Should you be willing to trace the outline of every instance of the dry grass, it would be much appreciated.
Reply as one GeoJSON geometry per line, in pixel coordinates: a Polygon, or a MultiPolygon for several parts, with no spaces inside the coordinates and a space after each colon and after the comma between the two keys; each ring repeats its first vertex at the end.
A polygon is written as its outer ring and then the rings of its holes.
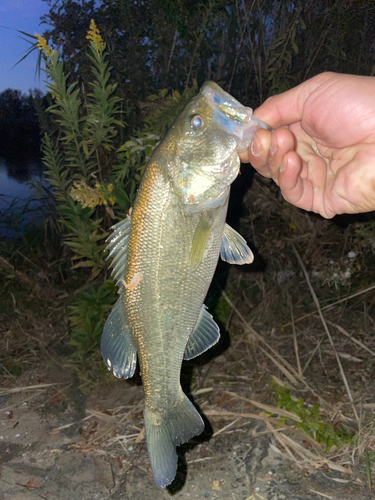
{"type": "MultiPolygon", "coordinates": [[[[375,389],[374,368],[375,346],[375,324],[372,317],[375,303],[375,275],[372,271],[372,255],[363,251],[363,242],[357,244],[352,226],[341,227],[298,210],[280,201],[271,183],[257,179],[245,202],[247,211],[241,222],[244,236],[254,244],[266,262],[265,269],[258,271],[234,267],[229,270],[221,297],[228,306],[223,326],[230,334],[231,345],[228,350],[210,361],[195,367],[191,390],[194,399],[213,426],[212,440],[236,432],[241,433],[254,419],[264,422],[264,433],[269,435],[273,449],[302,469],[312,472],[318,470],[339,472],[341,476],[335,480],[348,481],[358,478],[358,465],[375,450],[375,389]],[[343,422],[355,432],[352,441],[338,449],[335,445],[327,453],[324,445],[297,427],[301,420],[297,414],[278,407],[274,389],[269,384],[270,379],[303,399],[305,408],[311,408],[314,402],[319,402],[321,419],[338,429],[343,422]],[[356,253],[354,260],[347,257],[350,250],[356,253]]],[[[20,301],[17,297],[11,304],[13,314],[11,318],[0,312],[0,322],[6,326],[0,340],[0,368],[3,374],[3,390],[11,390],[18,380],[7,364],[9,358],[30,369],[42,359],[50,360],[56,345],[65,339],[64,303],[51,303],[41,317],[40,310],[30,306],[31,301],[20,301]]],[[[82,441],[73,445],[82,451],[93,450],[115,457],[128,455],[132,447],[145,441],[142,416],[143,398],[140,387],[137,395],[130,404],[86,410],[81,433],[82,441]]],[[[371,473],[375,475],[374,461],[367,464],[370,476],[367,480],[371,489],[371,473]]],[[[56,427],[55,432],[60,432],[78,422],[56,427]]],[[[313,492],[325,498],[331,498],[318,490],[313,492]]]]}
{"type": "MultiPolygon", "coordinates": [[[[317,470],[341,472],[341,481],[349,481],[356,477],[358,464],[367,451],[373,451],[375,444],[375,430],[373,422],[373,415],[375,408],[375,387],[368,371],[374,359],[375,338],[364,336],[363,331],[365,321],[361,313],[352,311],[350,301],[358,302],[373,291],[373,286],[345,297],[346,309],[342,310],[343,300],[330,307],[330,316],[334,321],[323,322],[319,314],[322,310],[317,297],[310,299],[318,311],[300,320],[305,315],[298,306],[299,316],[293,317],[291,296],[288,303],[293,319],[289,326],[280,316],[280,327],[265,328],[263,321],[246,316],[246,302],[236,299],[237,307],[227,294],[237,298],[242,279],[258,281],[260,276],[243,276],[240,269],[232,269],[225,290],[222,295],[230,306],[228,329],[232,332],[230,349],[210,363],[195,368],[195,378],[192,389],[192,395],[215,428],[211,439],[243,429],[243,425],[252,420],[261,420],[266,426],[264,432],[270,435],[273,449],[299,467],[312,473],[317,470]],[[334,426],[346,421],[355,432],[352,442],[339,449],[334,446],[328,454],[321,443],[294,425],[301,420],[296,414],[275,406],[275,396],[266,383],[270,379],[302,396],[307,407],[314,401],[320,402],[322,418],[334,426]],[[327,338],[327,323],[334,327],[327,338]],[[358,384],[358,375],[365,385],[358,384]],[[353,336],[358,334],[362,341],[353,336]],[[349,314],[351,321],[346,322],[349,314]],[[346,327],[339,325],[340,320],[346,327]]],[[[134,445],[144,441],[144,429],[141,417],[143,403],[141,390],[139,399],[131,405],[107,409],[103,412],[87,411],[85,431],[86,439],[76,446],[83,450],[98,449],[113,456],[120,454],[127,456],[134,445]],[[92,421],[98,422],[94,429],[92,421]]],[[[305,283],[305,298],[311,291],[305,283]]]]}
{"type": "MultiPolygon", "coordinates": [[[[21,374],[27,377],[26,372],[30,371],[39,363],[42,357],[47,362],[58,363],[56,352],[57,347],[61,346],[68,336],[65,312],[67,295],[64,291],[44,286],[40,284],[32,277],[22,271],[16,270],[2,257],[0,268],[0,278],[2,282],[2,287],[0,293],[0,379],[5,386],[18,382],[21,374]]],[[[37,277],[39,269],[34,272],[37,277]]],[[[28,381],[24,380],[26,386],[28,381]]]]}
{"type": "MultiPolygon", "coordinates": [[[[19,308],[15,307],[14,314],[11,319],[2,323],[6,323],[6,328],[1,332],[0,341],[0,371],[3,381],[3,385],[12,384],[16,382],[21,374],[24,374],[39,364],[42,357],[46,363],[59,363],[56,353],[56,349],[67,336],[67,331],[65,322],[61,309],[52,307],[46,318],[39,319],[45,311],[38,316],[38,312],[34,310],[25,310],[22,306],[19,308]]],[[[2,321],[1,314],[0,316],[0,322],[2,321]]]]}

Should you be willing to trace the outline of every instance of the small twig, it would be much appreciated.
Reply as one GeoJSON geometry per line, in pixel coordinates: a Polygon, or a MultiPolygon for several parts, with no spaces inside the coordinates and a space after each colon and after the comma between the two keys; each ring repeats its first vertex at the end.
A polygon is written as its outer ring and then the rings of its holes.
{"type": "Polygon", "coordinates": [[[203,457],[205,458],[200,458],[192,460],[186,462],[188,465],[191,464],[199,462],[207,461],[208,460],[212,460],[216,458],[217,457],[203,457]]]}
{"type": "Polygon", "coordinates": [[[326,322],[335,327],[339,332],[348,337],[351,341],[355,343],[363,349],[370,353],[371,355],[375,357],[375,352],[370,349],[360,341],[355,338],[341,326],[326,319],[326,322]]]}
{"type": "Polygon", "coordinates": [[[13,265],[4,258],[5,257],[0,256],[0,266],[4,268],[8,272],[14,273],[15,278],[16,278],[23,284],[25,284],[32,288],[36,295],[46,300],[50,301],[54,296],[51,291],[51,289],[47,289],[39,284],[27,275],[21,271],[15,269],[13,265]]]}
{"type": "Polygon", "coordinates": [[[217,436],[228,429],[230,427],[234,425],[238,420],[238,418],[237,418],[219,430],[214,433],[213,433],[212,437],[216,437],[217,436]]]}
{"type": "Polygon", "coordinates": [[[310,488],[310,490],[308,490],[316,494],[325,498],[327,498],[333,500],[334,498],[334,497],[327,495],[316,490],[310,488]]]}
{"type": "Polygon", "coordinates": [[[167,67],[166,74],[169,75],[170,67],[173,55],[175,48],[178,35],[177,25],[176,24],[175,33],[173,39],[172,45],[168,61],[167,67]]]}
{"type": "Polygon", "coordinates": [[[17,387],[5,389],[0,389],[0,395],[4,395],[22,392],[32,391],[35,390],[40,391],[38,390],[43,389],[54,385],[58,385],[58,383],[50,383],[48,384],[40,384],[28,386],[17,387]]]}
{"type": "Polygon", "coordinates": [[[0,412],[5,412],[12,409],[16,408],[22,405],[22,406],[26,404],[37,397],[44,392],[42,391],[35,391],[32,395],[16,403],[10,405],[6,407],[0,409],[0,412]]]}
{"type": "Polygon", "coordinates": [[[209,387],[205,388],[202,388],[192,392],[191,393],[192,396],[196,396],[210,392],[212,392],[214,390],[213,387],[209,387]]]}
{"type": "Polygon", "coordinates": [[[326,38],[329,33],[332,26],[331,24],[325,31],[321,37],[321,40],[319,45],[312,59],[308,68],[305,73],[304,78],[304,80],[306,80],[314,63],[317,56],[320,51],[320,50],[324,43],[326,38]]]}
{"type": "Polygon", "coordinates": [[[40,267],[33,262],[27,257],[24,255],[18,250],[16,252],[28,262],[32,265],[36,267],[38,269],[40,269],[40,267]]]}
{"type": "Polygon", "coordinates": [[[320,347],[321,344],[323,340],[323,336],[319,341],[316,346],[305,365],[302,371],[302,373],[304,373],[308,367],[311,361],[314,357],[316,353],[316,352],[320,347]]]}
{"type": "Polygon", "coordinates": [[[316,468],[320,468],[325,465],[327,465],[332,469],[345,474],[352,471],[350,469],[343,466],[332,461],[331,459],[327,458],[323,455],[319,455],[307,449],[284,433],[280,432],[281,433],[275,434],[275,439],[277,439],[280,443],[283,446],[287,449],[289,447],[306,463],[316,468]]]}
{"type": "MultiPolygon", "coordinates": [[[[333,303],[327,305],[321,308],[321,311],[324,311],[333,307],[339,304],[347,301],[360,295],[368,292],[374,289],[375,289],[375,284],[371,285],[371,286],[361,290],[353,294],[347,296],[333,303]]],[[[295,322],[296,323],[316,314],[316,311],[313,311],[294,320],[295,322]]],[[[289,322],[281,326],[281,328],[284,328],[291,325],[291,323],[289,322]]]]}
{"type": "Polygon", "coordinates": [[[334,351],[337,363],[338,364],[343,381],[346,388],[349,399],[351,401],[354,414],[358,423],[359,419],[354,403],[354,402],[348,382],[346,377],[339,357],[337,352],[331,335],[329,331],[328,327],[321,310],[320,304],[313,288],[310,281],[307,271],[301,258],[297,250],[293,244],[292,247],[295,254],[303,272],[311,294],[317,309],[324,328],[334,351]]]}
{"type": "Polygon", "coordinates": [[[248,330],[258,341],[266,346],[273,354],[277,358],[283,363],[294,376],[300,380],[311,393],[319,399],[326,404],[329,404],[309,386],[303,377],[300,377],[297,371],[278,353],[264,340],[262,336],[257,333],[254,329],[245,319],[238,309],[234,305],[233,303],[224,291],[222,291],[222,295],[231,307],[232,307],[243,323],[246,330],[248,330]]]}
{"type": "Polygon", "coordinates": [[[15,382],[16,378],[5,366],[0,363],[0,369],[4,370],[4,372],[6,372],[15,382]]]}
{"type": "Polygon", "coordinates": [[[283,366],[270,354],[264,349],[260,346],[258,346],[258,347],[265,355],[271,359],[271,360],[285,376],[295,387],[298,383],[297,379],[283,366]]]}
{"type": "Polygon", "coordinates": [[[255,406],[267,412],[285,417],[297,422],[302,423],[302,421],[300,417],[294,413],[288,411],[281,408],[274,407],[260,402],[243,397],[235,393],[228,391],[223,391],[227,394],[237,399],[240,399],[250,403],[255,406]]]}
{"type": "Polygon", "coordinates": [[[60,431],[68,428],[74,425],[82,424],[80,423],[83,422],[93,417],[95,415],[89,415],[85,417],[84,418],[77,421],[74,421],[70,423],[59,427],[52,430],[49,434],[54,434],[60,431]]]}
{"type": "Polygon", "coordinates": [[[17,277],[19,281],[23,283],[28,285],[33,288],[35,292],[39,294],[42,293],[42,289],[38,283],[37,283],[24,273],[21,271],[15,270],[14,266],[7,261],[4,257],[0,256],[0,266],[7,270],[9,272],[14,273],[15,277],[17,277]]]}
{"type": "Polygon", "coordinates": [[[73,383],[71,383],[69,384],[57,392],[47,398],[43,403],[38,406],[38,409],[42,407],[46,404],[50,403],[52,401],[56,401],[56,398],[61,395],[65,393],[67,389],[73,385],[73,383]]]}
{"type": "Polygon", "coordinates": [[[365,299],[363,303],[364,311],[364,329],[366,335],[368,332],[368,320],[367,307],[365,299]]]}
{"type": "Polygon", "coordinates": [[[289,302],[291,314],[291,320],[293,333],[294,339],[294,346],[298,371],[300,377],[302,377],[303,373],[302,373],[300,361],[299,356],[299,352],[297,338],[294,320],[294,316],[292,303],[290,295],[288,293],[289,297],[289,302]]]}
{"type": "Polygon", "coordinates": [[[88,409],[87,408],[86,413],[94,417],[107,423],[113,424],[117,424],[119,422],[118,421],[117,417],[96,410],[88,409]]]}
{"type": "Polygon", "coordinates": [[[322,475],[328,479],[335,482],[339,483],[346,484],[350,483],[351,481],[350,479],[346,479],[334,477],[329,476],[323,472],[322,471],[322,475]]]}

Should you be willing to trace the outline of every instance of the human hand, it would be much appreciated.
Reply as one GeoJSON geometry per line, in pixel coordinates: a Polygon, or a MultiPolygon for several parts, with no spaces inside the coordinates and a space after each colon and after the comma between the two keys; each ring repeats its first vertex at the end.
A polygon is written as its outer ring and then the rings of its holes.
{"type": "Polygon", "coordinates": [[[250,162],[264,177],[271,177],[279,185],[285,199],[298,207],[321,214],[324,218],[331,218],[337,214],[346,213],[359,213],[375,210],[375,77],[356,76],[332,73],[323,73],[286,92],[267,99],[253,114],[269,125],[273,131],[258,130],[248,150],[240,155],[242,162],[250,162]]]}

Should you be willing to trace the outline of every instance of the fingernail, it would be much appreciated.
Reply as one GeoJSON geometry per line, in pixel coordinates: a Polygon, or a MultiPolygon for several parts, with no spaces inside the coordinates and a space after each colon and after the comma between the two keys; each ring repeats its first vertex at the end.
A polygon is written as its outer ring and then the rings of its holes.
{"type": "Polygon", "coordinates": [[[280,173],[284,172],[286,168],[286,165],[283,164],[285,163],[287,164],[288,163],[288,159],[286,159],[284,158],[281,164],[279,169],[280,173]]]}
{"type": "Polygon", "coordinates": [[[270,152],[272,156],[273,155],[277,152],[278,148],[278,145],[274,136],[273,136],[271,140],[270,152]]]}
{"type": "Polygon", "coordinates": [[[251,152],[253,155],[253,156],[257,157],[261,155],[263,151],[263,147],[261,143],[257,137],[255,136],[251,144],[251,152]]]}

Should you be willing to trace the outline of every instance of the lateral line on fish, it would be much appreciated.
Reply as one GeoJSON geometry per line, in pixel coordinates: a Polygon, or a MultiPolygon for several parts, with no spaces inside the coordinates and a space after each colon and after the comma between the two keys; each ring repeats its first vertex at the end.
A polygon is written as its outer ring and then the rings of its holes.
{"type": "Polygon", "coordinates": [[[125,288],[125,289],[134,290],[137,286],[143,279],[143,273],[141,272],[137,272],[133,277],[130,283],[126,283],[125,280],[122,280],[121,282],[125,288]]]}

